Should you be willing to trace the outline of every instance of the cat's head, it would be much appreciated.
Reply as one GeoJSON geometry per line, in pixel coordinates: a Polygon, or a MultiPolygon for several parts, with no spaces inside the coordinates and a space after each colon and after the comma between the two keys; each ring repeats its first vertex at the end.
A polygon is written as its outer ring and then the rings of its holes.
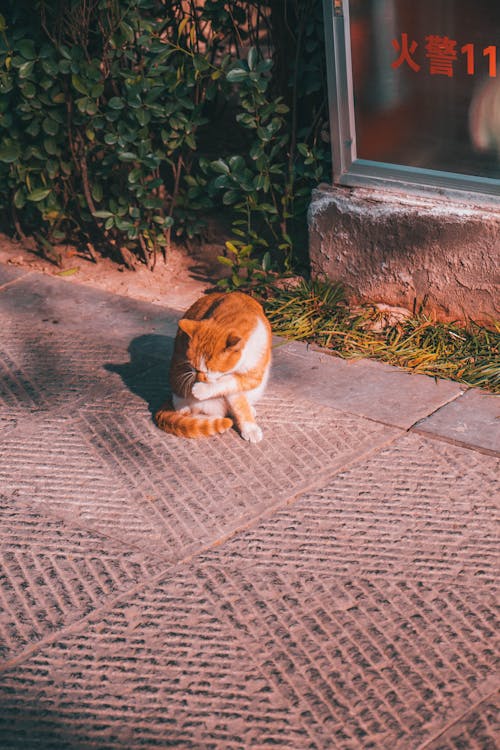
{"type": "Polygon", "coordinates": [[[187,358],[192,366],[198,373],[198,380],[214,381],[222,375],[235,369],[240,359],[244,342],[237,332],[227,329],[210,320],[198,320],[183,319],[179,320],[179,328],[188,336],[187,358]]]}

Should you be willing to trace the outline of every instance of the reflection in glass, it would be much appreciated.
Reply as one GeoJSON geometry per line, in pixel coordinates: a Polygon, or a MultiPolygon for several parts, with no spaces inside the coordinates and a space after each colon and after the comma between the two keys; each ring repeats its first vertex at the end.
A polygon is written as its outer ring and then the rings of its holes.
{"type": "Polygon", "coordinates": [[[500,174],[500,2],[495,0],[350,0],[350,10],[357,158],[498,179],[500,174]]]}

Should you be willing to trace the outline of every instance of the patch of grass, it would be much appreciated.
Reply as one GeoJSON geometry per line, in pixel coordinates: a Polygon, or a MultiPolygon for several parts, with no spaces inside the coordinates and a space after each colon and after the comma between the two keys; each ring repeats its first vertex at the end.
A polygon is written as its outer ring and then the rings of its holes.
{"type": "Polygon", "coordinates": [[[289,339],[306,341],[331,350],[343,358],[374,358],[413,372],[454,380],[472,386],[478,386],[495,393],[500,393],[500,321],[493,331],[471,322],[465,327],[452,323],[438,323],[421,311],[411,316],[392,321],[385,327],[378,325],[383,315],[373,304],[349,309],[341,286],[317,281],[309,282],[304,281],[295,289],[268,288],[261,301],[275,333],[289,339]]]}

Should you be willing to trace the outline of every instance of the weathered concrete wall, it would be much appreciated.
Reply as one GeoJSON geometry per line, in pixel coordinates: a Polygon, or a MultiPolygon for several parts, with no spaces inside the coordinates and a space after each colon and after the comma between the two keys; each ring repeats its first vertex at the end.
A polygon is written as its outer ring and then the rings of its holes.
{"type": "Polygon", "coordinates": [[[412,308],[415,298],[419,305],[427,294],[427,308],[442,320],[470,318],[487,323],[500,318],[500,207],[480,208],[445,201],[358,188],[354,189],[322,186],[313,193],[309,216],[310,252],[313,275],[344,283],[349,298],[356,302],[367,300],[412,308]]]}

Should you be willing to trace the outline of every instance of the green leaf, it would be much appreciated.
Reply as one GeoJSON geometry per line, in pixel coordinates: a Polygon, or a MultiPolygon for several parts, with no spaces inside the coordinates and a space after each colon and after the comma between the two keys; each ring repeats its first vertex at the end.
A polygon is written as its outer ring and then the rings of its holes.
{"type": "Polygon", "coordinates": [[[231,259],[224,256],[217,256],[217,260],[222,264],[231,267],[233,266],[233,262],[231,259]]]}
{"type": "Polygon", "coordinates": [[[34,61],[28,61],[24,63],[19,67],[19,77],[22,78],[26,78],[30,75],[33,70],[34,65],[34,61]]]}
{"type": "Polygon", "coordinates": [[[229,160],[229,164],[230,168],[233,173],[243,170],[245,167],[245,161],[242,155],[234,155],[229,160]]]}
{"type": "Polygon", "coordinates": [[[271,266],[271,256],[269,252],[267,250],[262,259],[262,269],[265,271],[269,270],[271,266]]]}
{"type": "Polygon", "coordinates": [[[50,59],[44,59],[42,62],[42,67],[45,73],[54,78],[56,77],[59,71],[59,66],[54,60],[50,59]]]}
{"type": "Polygon", "coordinates": [[[151,119],[151,115],[150,112],[144,109],[139,109],[136,113],[136,118],[140,125],[143,127],[149,123],[151,119]]]}
{"type": "Polygon", "coordinates": [[[230,168],[223,159],[217,159],[219,160],[212,161],[210,165],[213,170],[214,171],[221,174],[226,174],[226,175],[230,174],[230,168]]]}
{"type": "Polygon", "coordinates": [[[38,120],[34,119],[32,121],[28,127],[26,127],[25,132],[34,137],[35,137],[39,134],[40,130],[40,124],[38,120]]]}
{"type": "Polygon", "coordinates": [[[90,96],[96,99],[103,95],[104,90],[104,86],[103,84],[99,82],[92,85],[90,89],[90,96]]]}
{"type": "Polygon", "coordinates": [[[69,60],[67,59],[61,59],[63,60],[59,60],[58,65],[59,71],[64,74],[68,74],[70,72],[71,64],[69,60]]]}
{"type": "Polygon", "coordinates": [[[35,60],[37,56],[35,46],[33,41],[28,39],[23,39],[18,43],[17,48],[23,57],[27,60],[35,60]]]}
{"type": "Polygon", "coordinates": [[[4,32],[7,28],[7,25],[4,17],[1,13],[0,16],[0,32],[4,32]]]}
{"type": "Polygon", "coordinates": [[[58,123],[46,116],[42,123],[42,127],[44,131],[47,135],[54,136],[58,133],[59,127],[58,123]]]}
{"type": "Polygon", "coordinates": [[[258,55],[257,51],[255,47],[251,47],[248,53],[248,59],[247,57],[248,66],[250,71],[253,71],[255,68],[256,62],[257,64],[258,55]]]}
{"type": "Polygon", "coordinates": [[[134,168],[129,172],[128,177],[128,181],[130,184],[134,184],[138,182],[139,181],[142,174],[142,170],[139,168],[134,168]]]}
{"type": "Polygon", "coordinates": [[[128,162],[133,161],[137,159],[137,155],[135,154],[136,153],[123,151],[118,153],[118,159],[121,161],[128,162]]]}
{"type": "Polygon", "coordinates": [[[93,213],[94,218],[108,218],[113,216],[113,215],[110,211],[102,210],[98,210],[93,213]]]}
{"type": "Polygon", "coordinates": [[[102,200],[103,196],[103,191],[102,186],[98,183],[94,183],[91,190],[92,198],[93,196],[94,201],[99,202],[102,200]]]}
{"type": "Polygon", "coordinates": [[[116,216],[114,220],[115,222],[115,226],[121,231],[128,231],[134,229],[134,227],[133,223],[129,221],[118,216],[116,216]]]}
{"type": "Polygon", "coordinates": [[[13,141],[8,142],[4,142],[0,147],[0,162],[9,163],[13,163],[20,157],[21,153],[21,149],[18,143],[13,141]]]}
{"type": "Polygon", "coordinates": [[[21,209],[24,207],[26,201],[24,192],[22,188],[20,188],[15,192],[13,200],[14,204],[16,208],[21,209]]]}
{"type": "Polygon", "coordinates": [[[110,99],[108,103],[108,106],[115,110],[120,110],[124,108],[125,104],[123,100],[119,97],[115,96],[110,99]]]}
{"type": "Polygon", "coordinates": [[[240,193],[235,190],[231,189],[226,191],[223,196],[222,201],[224,205],[231,205],[237,202],[241,197],[240,193]]]}
{"type": "Polygon", "coordinates": [[[57,161],[58,160],[50,159],[46,162],[46,170],[48,175],[51,179],[55,179],[59,172],[59,165],[57,161]]]}
{"type": "Polygon", "coordinates": [[[30,99],[35,97],[36,93],[36,88],[35,86],[32,82],[28,81],[25,83],[20,87],[23,94],[26,98],[30,99]]]}
{"type": "Polygon", "coordinates": [[[227,81],[231,83],[240,83],[248,78],[248,71],[241,68],[234,68],[227,73],[226,76],[227,81]]]}
{"type": "Polygon", "coordinates": [[[57,276],[65,277],[73,275],[79,271],[79,267],[74,267],[72,268],[63,270],[56,273],[57,276]]]}
{"type": "Polygon", "coordinates": [[[132,27],[128,24],[123,21],[120,24],[120,30],[124,38],[129,42],[133,42],[134,40],[134,31],[132,27]]]}
{"type": "Polygon", "coordinates": [[[37,188],[28,194],[27,197],[28,200],[34,202],[39,202],[45,199],[51,192],[51,188],[37,188]]]}
{"type": "Polygon", "coordinates": [[[88,96],[89,92],[88,88],[86,84],[80,77],[75,74],[73,74],[71,78],[72,84],[77,91],[85,96],[88,96]]]}
{"type": "Polygon", "coordinates": [[[51,155],[56,155],[59,151],[56,140],[52,137],[46,137],[43,141],[44,148],[47,153],[51,155]]]}

